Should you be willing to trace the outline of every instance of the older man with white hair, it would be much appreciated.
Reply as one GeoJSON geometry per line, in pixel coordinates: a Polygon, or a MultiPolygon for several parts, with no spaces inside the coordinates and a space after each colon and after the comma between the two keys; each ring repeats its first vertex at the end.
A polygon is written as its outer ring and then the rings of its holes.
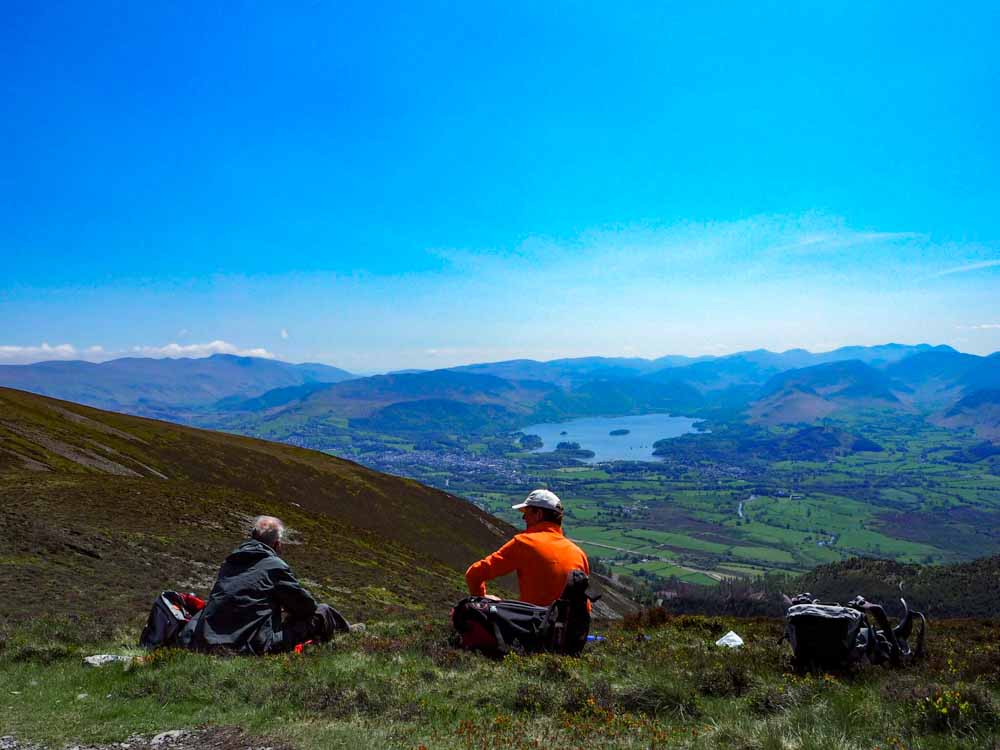
{"type": "Polygon", "coordinates": [[[198,650],[224,649],[247,654],[262,654],[289,651],[298,644],[311,640],[328,640],[335,631],[348,631],[349,625],[340,614],[326,604],[318,604],[309,592],[304,589],[281,558],[285,528],[281,520],[272,516],[259,516],[254,521],[249,540],[242,543],[224,561],[204,609],[190,621],[180,636],[180,644],[198,650]]]}

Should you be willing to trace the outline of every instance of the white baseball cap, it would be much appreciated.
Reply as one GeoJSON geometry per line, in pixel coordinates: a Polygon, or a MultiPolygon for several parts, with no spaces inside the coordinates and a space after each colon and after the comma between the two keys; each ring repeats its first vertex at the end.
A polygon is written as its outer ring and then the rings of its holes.
{"type": "Polygon", "coordinates": [[[536,489],[530,493],[522,503],[511,506],[514,509],[522,509],[526,507],[536,507],[555,510],[563,508],[560,498],[551,491],[543,489],[536,489]]]}

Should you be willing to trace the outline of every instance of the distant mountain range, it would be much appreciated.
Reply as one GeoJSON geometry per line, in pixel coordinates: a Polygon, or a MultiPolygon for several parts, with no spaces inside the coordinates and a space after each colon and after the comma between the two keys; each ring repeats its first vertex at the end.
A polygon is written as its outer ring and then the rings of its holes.
{"type": "Polygon", "coordinates": [[[744,420],[765,424],[811,424],[824,417],[865,409],[886,409],[920,414],[943,426],[970,428],[988,440],[1000,439],[996,392],[1000,390],[1000,353],[985,357],[961,353],[947,346],[888,344],[869,347],[850,346],[823,353],[756,350],[720,357],[669,356],[656,359],[591,357],[548,361],[514,360],[435,370],[360,377],[326,365],[296,365],[270,360],[218,355],[203,360],[121,359],[98,365],[79,362],[56,362],[0,367],[0,384],[106,408],[284,439],[297,434],[318,435],[331,427],[410,435],[425,431],[470,433],[508,431],[533,422],[659,412],[744,420]]]}
{"type": "Polygon", "coordinates": [[[912,346],[892,343],[873,347],[850,346],[823,353],[812,353],[800,348],[777,353],[761,349],[717,357],[706,356],[696,357],[670,355],[655,359],[590,357],[554,360],[545,362],[530,360],[513,360],[456,367],[451,369],[477,374],[491,375],[514,380],[535,380],[553,383],[571,389],[580,384],[596,380],[620,380],[643,377],[656,382],[685,382],[698,386],[700,390],[713,390],[735,384],[762,384],[772,375],[786,370],[839,361],[855,359],[875,365],[884,365],[924,351],[954,349],[921,344],[912,346]]]}
{"type": "Polygon", "coordinates": [[[552,383],[565,388],[570,388],[593,380],[624,379],[634,378],[668,368],[682,366],[713,358],[709,357],[689,357],[678,355],[669,355],[658,359],[589,357],[552,360],[544,362],[526,359],[504,361],[469,365],[451,368],[456,371],[482,375],[490,375],[512,380],[532,380],[552,383]]]}
{"type": "Polygon", "coordinates": [[[16,388],[109,410],[172,419],[185,410],[213,405],[221,399],[237,397],[241,400],[261,395],[271,390],[313,383],[336,383],[355,377],[349,372],[323,364],[292,364],[270,359],[217,354],[205,358],[122,358],[98,364],[80,361],[50,361],[27,365],[0,365],[0,386],[16,388]]]}
{"type": "Polygon", "coordinates": [[[333,385],[311,387],[297,400],[289,390],[280,398],[260,399],[232,407],[250,419],[242,425],[288,423],[314,430],[322,420],[347,419],[349,426],[396,434],[412,434],[424,431],[467,432],[513,429],[536,421],[554,421],[585,416],[608,416],[660,412],[733,418],[765,424],[812,424],[823,417],[860,410],[882,409],[926,415],[941,425],[974,428],[983,438],[994,439],[998,418],[989,408],[991,389],[1000,389],[1000,356],[978,357],[943,347],[890,345],[875,347],[851,347],[816,355],[801,350],[779,353],[756,351],[653,369],[664,360],[631,360],[592,358],[538,362],[522,360],[408,374],[364,378],[333,385]],[[532,376],[531,380],[509,379],[511,375],[532,376]]]}
{"type": "Polygon", "coordinates": [[[992,440],[1000,438],[1000,354],[982,357],[960,353],[944,346],[876,367],[858,360],[831,363],[783,372],[771,378],[762,388],[758,397],[748,404],[750,420],[768,424],[810,423],[835,413],[863,409],[883,409],[924,414],[941,426],[973,428],[980,437],[992,440]]]}

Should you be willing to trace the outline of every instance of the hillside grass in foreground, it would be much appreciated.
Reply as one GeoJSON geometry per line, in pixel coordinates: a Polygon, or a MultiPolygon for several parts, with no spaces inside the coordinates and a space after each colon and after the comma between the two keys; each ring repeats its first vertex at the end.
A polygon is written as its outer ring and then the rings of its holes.
{"type": "Polygon", "coordinates": [[[106,651],[124,653],[135,640],[136,633],[103,634],[74,623],[37,623],[8,634],[0,651],[0,727],[18,738],[60,747],[68,743],[120,741],[135,733],[150,734],[169,729],[225,725],[241,727],[251,735],[303,748],[362,747],[485,749],[490,748],[858,748],[991,748],[1000,744],[1000,622],[952,621],[932,624],[929,659],[900,672],[870,667],[848,674],[798,676],[792,673],[787,646],[778,644],[781,622],[683,616],[670,619],[656,610],[652,615],[604,631],[607,641],[592,645],[581,658],[513,655],[497,662],[448,647],[448,629],[440,622],[373,623],[367,634],[346,636],[305,654],[262,658],[219,658],[174,651],[158,652],[136,664],[95,669],[82,665],[81,656],[106,651]],[[713,646],[715,640],[730,628],[743,635],[748,645],[734,652],[713,646]]]}

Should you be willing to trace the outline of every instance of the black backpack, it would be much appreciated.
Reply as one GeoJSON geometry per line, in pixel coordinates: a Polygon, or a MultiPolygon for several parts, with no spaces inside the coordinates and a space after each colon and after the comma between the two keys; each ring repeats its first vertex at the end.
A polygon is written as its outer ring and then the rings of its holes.
{"type": "Polygon", "coordinates": [[[544,651],[574,655],[581,653],[586,644],[591,622],[588,602],[599,599],[588,594],[589,578],[583,571],[575,570],[569,575],[566,586],[560,598],[547,608],[515,600],[498,600],[472,596],[462,600],[451,610],[451,619],[457,635],[457,645],[463,648],[498,656],[514,651],[532,653],[544,651]]]}
{"type": "Polygon", "coordinates": [[[141,634],[139,644],[143,648],[150,650],[174,645],[181,630],[188,622],[194,613],[188,609],[181,594],[175,591],[164,591],[156,599],[153,604],[147,622],[141,634]]]}
{"type": "Polygon", "coordinates": [[[791,645],[796,666],[800,670],[841,670],[866,659],[873,664],[889,663],[898,666],[909,660],[923,656],[926,620],[922,613],[911,611],[903,599],[904,616],[895,628],[891,627],[883,608],[858,596],[846,606],[838,604],[823,604],[807,593],[786,601],[789,605],[785,615],[785,637],[791,645]],[[921,622],[915,650],[911,650],[908,644],[916,619],[921,622]]]}

